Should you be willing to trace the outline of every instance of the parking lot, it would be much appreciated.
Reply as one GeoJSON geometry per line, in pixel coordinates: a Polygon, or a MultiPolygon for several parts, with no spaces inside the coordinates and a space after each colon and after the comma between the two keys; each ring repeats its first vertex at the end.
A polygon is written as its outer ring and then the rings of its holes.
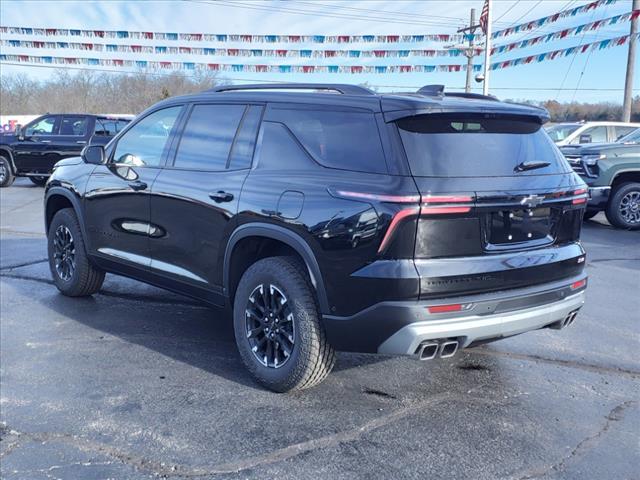
{"type": "Polygon", "coordinates": [[[601,214],[584,226],[583,239],[588,255],[589,286],[587,303],[572,326],[560,331],[542,330],[467,351],[447,361],[420,362],[410,359],[340,353],[334,373],[320,386],[302,393],[278,395],[256,386],[240,362],[228,316],[190,300],[131,280],[108,275],[101,293],[89,299],[72,299],[61,296],[50,281],[42,219],[42,189],[21,178],[10,188],[1,189],[0,458],[3,479],[281,478],[406,478],[535,479],[640,478],[640,348],[640,232],[613,230],[601,214]]]}

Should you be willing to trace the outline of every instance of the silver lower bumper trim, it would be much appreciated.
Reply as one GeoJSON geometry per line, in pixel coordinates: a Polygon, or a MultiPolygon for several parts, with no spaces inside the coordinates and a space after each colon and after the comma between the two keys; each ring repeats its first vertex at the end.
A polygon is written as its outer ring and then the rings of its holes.
{"type": "Polygon", "coordinates": [[[423,341],[447,338],[456,338],[460,343],[460,348],[468,347],[473,342],[510,336],[541,328],[566,318],[569,313],[580,308],[584,303],[585,294],[584,290],[560,301],[526,309],[489,315],[467,315],[463,313],[457,317],[430,320],[412,323],[402,328],[382,343],[378,349],[378,353],[398,355],[413,355],[423,341]]]}

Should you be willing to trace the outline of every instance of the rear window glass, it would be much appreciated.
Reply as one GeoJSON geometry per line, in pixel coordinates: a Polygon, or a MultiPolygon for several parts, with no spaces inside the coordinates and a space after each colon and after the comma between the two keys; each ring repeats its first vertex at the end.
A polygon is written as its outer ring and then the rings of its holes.
{"type": "Polygon", "coordinates": [[[387,173],[387,169],[379,133],[374,115],[370,113],[338,111],[303,110],[288,110],[284,122],[319,164],[331,168],[374,173],[387,173]]]}
{"type": "Polygon", "coordinates": [[[129,122],[128,120],[119,120],[113,119],[97,118],[95,125],[95,134],[98,135],[110,136],[114,136],[126,127],[129,122]]]}
{"type": "Polygon", "coordinates": [[[530,175],[564,173],[569,171],[563,156],[535,119],[519,116],[458,115],[444,114],[421,115],[400,119],[397,123],[413,176],[460,177],[530,175]],[[549,162],[549,166],[514,174],[515,167],[524,162],[549,162]]]}

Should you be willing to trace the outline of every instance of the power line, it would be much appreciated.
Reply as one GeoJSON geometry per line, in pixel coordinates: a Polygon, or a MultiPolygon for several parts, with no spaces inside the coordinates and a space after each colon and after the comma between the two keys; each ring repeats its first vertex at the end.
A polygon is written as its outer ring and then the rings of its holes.
{"type": "Polygon", "coordinates": [[[206,0],[182,0],[188,2],[205,4],[213,6],[216,5],[221,5],[234,8],[240,8],[252,10],[273,12],[278,13],[288,13],[296,15],[309,16],[317,17],[318,16],[341,19],[367,21],[374,21],[389,24],[389,23],[421,26],[425,26],[429,25],[445,27],[457,27],[460,23],[446,22],[416,22],[398,19],[398,20],[378,16],[354,15],[316,11],[302,10],[289,7],[275,7],[268,5],[247,4],[234,1],[219,0],[214,3],[206,0]]]}
{"type": "Polygon", "coordinates": [[[495,23],[493,24],[498,23],[499,20],[505,16],[514,8],[519,4],[521,0],[518,0],[512,4],[505,12],[492,22],[495,23]]]}

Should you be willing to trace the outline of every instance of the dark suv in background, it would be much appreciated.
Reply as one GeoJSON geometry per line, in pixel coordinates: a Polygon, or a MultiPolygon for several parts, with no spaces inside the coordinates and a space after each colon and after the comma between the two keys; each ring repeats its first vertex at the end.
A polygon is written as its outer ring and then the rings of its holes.
{"type": "Polygon", "coordinates": [[[90,115],[86,114],[46,114],[19,128],[16,132],[0,133],[0,187],[8,187],[14,182],[15,177],[26,176],[36,185],[43,186],[57,161],[68,157],[77,156],[88,143],[104,145],[130,122],[133,116],[90,115]]]}
{"type": "Polygon", "coordinates": [[[585,254],[578,240],[587,197],[585,187],[541,127],[547,119],[547,111],[476,95],[444,93],[443,86],[428,86],[415,93],[378,95],[365,88],[347,85],[287,84],[222,87],[199,94],[168,99],[147,110],[105,147],[88,146],[81,157],[60,161],[46,187],[45,216],[51,273],[60,292],[70,296],[91,295],[100,289],[106,271],[128,276],[232,310],[237,346],[248,369],[264,386],[277,391],[305,388],[321,382],[334,366],[334,350],[411,355],[424,360],[452,356],[460,349],[540,328],[561,328],[572,323],[583,302],[586,285],[585,254]]]}

